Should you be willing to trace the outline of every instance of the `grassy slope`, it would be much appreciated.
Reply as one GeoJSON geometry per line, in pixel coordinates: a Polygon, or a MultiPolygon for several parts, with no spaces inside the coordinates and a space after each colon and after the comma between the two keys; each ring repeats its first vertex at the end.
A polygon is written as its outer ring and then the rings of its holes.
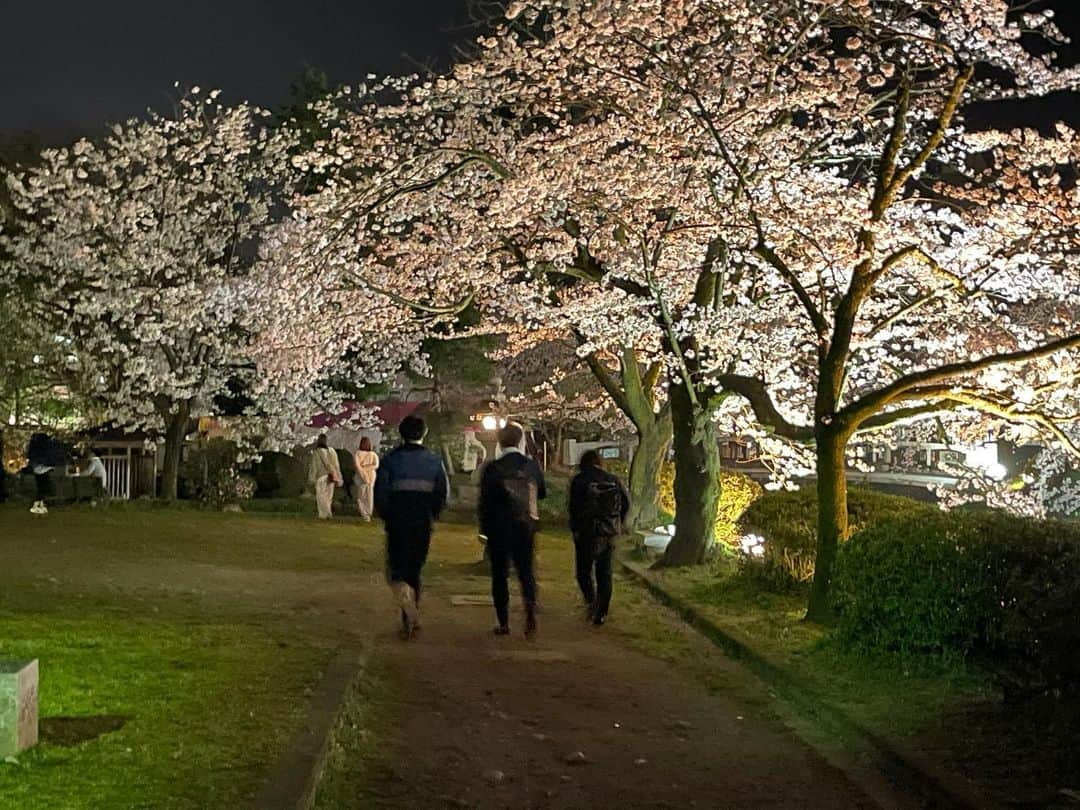
{"type": "Polygon", "coordinates": [[[295,613],[296,571],[331,578],[369,567],[379,554],[375,529],[362,527],[364,541],[357,542],[358,526],[317,524],[313,521],[193,512],[67,509],[36,521],[19,509],[0,509],[0,658],[39,658],[43,744],[0,767],[0,805],[6,808],[233,807],[244,804],[304,713],[307,698],[336,642],[331,633],[304,626],[295,613]]]}
{"type": "Polygon", "coordinates": [[[996,694],[985,675],[953,662],[856,655],[840,651],[821,628],[802,622],[806,596],[799,594],[774,594],[760,591],[735,574],[733,562],[725,560],[707,567],[689,570],[661,570],[652,572],[666,590],[698,607],[703,614],[738,640],[794,673],[804,685],[871,728],[900,739],[923,733],[937,725],[946,714],[961,707],[996,699],[996,694]]]}

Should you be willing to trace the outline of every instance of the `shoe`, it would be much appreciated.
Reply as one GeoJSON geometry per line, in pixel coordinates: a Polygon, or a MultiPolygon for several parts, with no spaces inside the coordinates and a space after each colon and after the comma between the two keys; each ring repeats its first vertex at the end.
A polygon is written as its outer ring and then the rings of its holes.
{"type": "Polygon", "coordinates": [[[509,635],[511,631],[509,626],[500,625],[494,628],[493,634],[500,637],[509,635]]]}
{"type": "Polygon", "coordinates": [[[588,621],[592,619],[594,615],[595,610],[595,606],[593,602],[588,602],[584,604],[583,609],[584,613],[583,618],[588,621]]]}
{"type": "Polygon", "coordinates": [[[527,609],[526,616],[526,622],[525,635],[526,639],[533,640],[537,633],[538,629],[536,617],[534,609],[527,609]]]}
{"type": "Polygon", "coordinates": [[[409,631],[409,639],[414,640],[418,639],[421,633],[421,625],[417,622],[413,623],[409,631]]]}
{"type": "Polygon", "coordinates": [[[606,621],[606,617],[602,616],[595,616],[592,621],[593,625],[598,627],[604,625],[606,621]]]}

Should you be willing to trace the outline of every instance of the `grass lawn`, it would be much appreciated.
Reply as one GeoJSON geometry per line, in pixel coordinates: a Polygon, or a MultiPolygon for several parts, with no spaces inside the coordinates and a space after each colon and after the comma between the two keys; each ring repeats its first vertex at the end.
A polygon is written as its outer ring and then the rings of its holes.
{"type": "Polygon", "coordinates": [[[940,720],[945,713],[970,704],[996,700],[999,695],[985,674],[956,662],[882,656],[862,656],[844,652],[829,640],[826,629],[801,621],[805,611],[805,594],[778,594],[764,591],[737,575],[732,559],[723,559],[708,566],[694,569],[660,570],[649,572],[668,592],[696,606],[700,612],[738,640],[796,676],[806,688],[848,712],[856,720],[899,739],[920,733],[940,720]]]}
{"type": "Polygon", "coordinates": [[[0,804],[5,808],[230,808],[245,805],[306,711],[308,697],[341,637],[342,624],[326,620],[326,604],[345,603],[360,577],[368,575],[382,555],[376,528],[345,523],[320,524],[313,520],[135,508],[61,508],[42,519],[11,506],[0,508],[0,658],[39,658],[42,744],[0,767],[0,804]]]}

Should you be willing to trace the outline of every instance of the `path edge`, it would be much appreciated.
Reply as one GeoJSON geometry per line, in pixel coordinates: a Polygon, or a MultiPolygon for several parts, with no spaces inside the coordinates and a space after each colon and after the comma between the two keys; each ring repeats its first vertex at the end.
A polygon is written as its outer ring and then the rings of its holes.
{"type": "Polygon", "coordinates": [[[886,777],[900,788],[917,792],[925,807],[945,807],[966,810],[997,810],[1003,806],[988,796],[971,782],[916,753],[900,749],[883,736],[867,728],[843,711],[823,701],[802,686],[793,675],[723,629],[686,600],[672,594],[650,574],[645,566],[620,556],[618,561],[623,570],[644,586],[654,598],[674,611],[682,621],[753,673],[806,720],[827,731],[855,738],[877,755],[886,777]]]}
{"type": "Polygon", "coordinates": [[[253,806],[258,810],[310,810],[314,805],[316,794],[325,772],[332,745],[340,729],[347,707],[359,689],[366,662],[366,649],[355,645],[345,645],[338,648],[327,665],[321,680],[311,699],[303,724],[291,737],[285,750],[277,760],[257,792],[253,806]]]}

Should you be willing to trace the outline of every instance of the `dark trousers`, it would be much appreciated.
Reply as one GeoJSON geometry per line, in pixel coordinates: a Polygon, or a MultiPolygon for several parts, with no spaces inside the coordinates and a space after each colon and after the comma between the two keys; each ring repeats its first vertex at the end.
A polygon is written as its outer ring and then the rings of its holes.
{"type": "Polygon", "coordinates": [[[36,500],[43,501],[52,497],[54,493],[54,488],[51,473],[47,473],[35,474],[36,494],[36,500]]]}
{"type": "Polygon", "coordinates": [[[575,549],[576,577],[585,602],[592,606],[593,616],[597,618],[604,618],[608,615],[612,594],[612,561],[613,545],[610,540],[599,540],[589,537],[575,537],[575,549]]]}
{"type": "Polygon", "coordinates": [[[387,578],[391,583],[403,582],[412,587],[419,603],[421,587],[421,574],[429,552],[432,532],[432,521],[426,516],[394,519],[386,522],[387,548],[387,578]]]}
{"type": "Polygon", "coordinates": [[[537,599],[537,589],[534,570],[534,550],[536,526],[529,524],[519,524],[503,527],[488,535],[487,550],[491,568],[492,595],[499,625],[506,628],[509,621],[509,589],[508,584],[509,566],[512,561],[521,585],[522,597],[528,613],[534,609],[537,599]]]}

